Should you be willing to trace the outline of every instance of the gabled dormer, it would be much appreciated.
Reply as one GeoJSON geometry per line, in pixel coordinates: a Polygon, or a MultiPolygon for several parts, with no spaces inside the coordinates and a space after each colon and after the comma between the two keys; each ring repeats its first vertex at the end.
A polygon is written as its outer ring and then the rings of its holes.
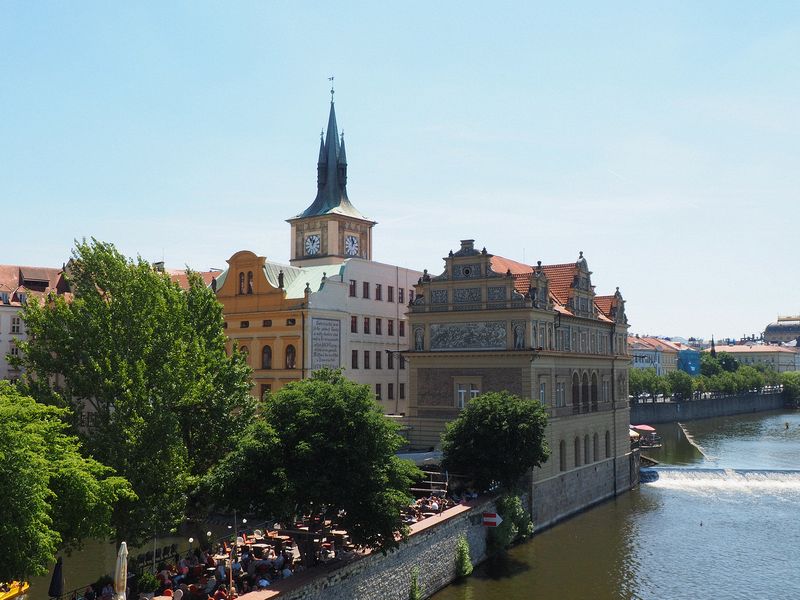
{"type": "Polygon", "coordinates": [[[594,302],[595,293],[594,288],[591,282],[591,271],[589,271],[587,262],[581,250],[573,272],[573,278],[569,288],[568,297],[568,305],[571,311],[577,316],[587,318],[596,318],[596,310],[594,302]]]}

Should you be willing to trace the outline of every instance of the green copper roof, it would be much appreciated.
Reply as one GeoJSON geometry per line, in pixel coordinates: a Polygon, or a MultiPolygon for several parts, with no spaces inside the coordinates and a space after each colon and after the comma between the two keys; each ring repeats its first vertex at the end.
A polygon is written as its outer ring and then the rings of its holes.
{"type": "Polygon", "coordinates": [[[337,126],[334,103],[331,102],[328,125],[324,141],[321,138],[318,165],[318,190],[314,202],[303,212],[293,218],[301,218],[331,214],[338,214],[368,221],[350,202],[346,191],[347,173],[347,165],[343,134],[340,140],[337,126]]]}

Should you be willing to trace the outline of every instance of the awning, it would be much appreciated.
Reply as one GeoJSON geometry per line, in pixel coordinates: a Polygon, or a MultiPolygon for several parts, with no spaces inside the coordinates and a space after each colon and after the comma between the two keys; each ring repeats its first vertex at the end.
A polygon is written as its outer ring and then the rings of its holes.
{"type": "Polygon", "coordinates": [[[631,428],[640,431],[651,432],[655,432],[656,430],[652,427],[648,425],[643,424],[641,425],[632,425],[631,428]]]}

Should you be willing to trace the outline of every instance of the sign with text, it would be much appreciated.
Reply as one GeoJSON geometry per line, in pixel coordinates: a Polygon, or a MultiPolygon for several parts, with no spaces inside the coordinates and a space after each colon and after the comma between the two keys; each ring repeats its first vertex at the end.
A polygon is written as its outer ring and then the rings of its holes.
{"type": "Polygon", "coordinates": [[[314,370],[327,367],[332,368],[337,368],[341,366],[340,361],[340,335],[341,325],[340,321],[336,319],[312,318],[311,327],[311,368],[314,370]]]}

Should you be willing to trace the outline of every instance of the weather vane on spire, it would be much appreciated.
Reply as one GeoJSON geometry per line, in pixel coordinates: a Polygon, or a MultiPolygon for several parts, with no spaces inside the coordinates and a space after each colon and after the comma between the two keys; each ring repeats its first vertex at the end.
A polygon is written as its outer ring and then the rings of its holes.
{"type": "Polygon", "coordinates": [[[331,97],[331,101],[333,104],[335,91],[334,88],[334,76],[332,76],[327,79],[331,82],[331,91],[330,89],[331,97]]]}

